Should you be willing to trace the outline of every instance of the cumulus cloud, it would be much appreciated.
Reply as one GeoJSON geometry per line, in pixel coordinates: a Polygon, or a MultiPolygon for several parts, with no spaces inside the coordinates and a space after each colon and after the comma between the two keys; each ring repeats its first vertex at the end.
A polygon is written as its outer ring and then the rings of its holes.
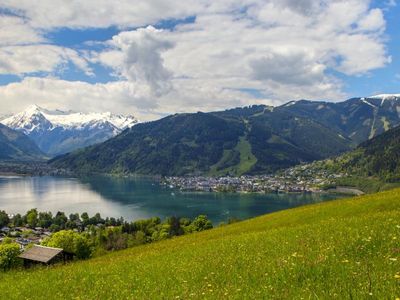
{"type": "Polygon", "coordinates": [[[50,44],[50,41],[44,37],[44,32],[40,29],[34,28],[29,20],[20,17],[8,15],[0,15],[0,74],[8,74],[21,75],[30,73],[45,72],[50,73],[61,68],[69,63],[71,63],[88,75],[92,74],[91,70],[86,60],[75,50],[50,44]]]}
{"type": "Polygon", "coordinates": [[[288,53],[284,54],[276,53],[267,53],[266,55],[258,59],[250,61],[250,66],[252,69],[252,77],[257,80],[263,81],[266,80],[270,80],[282,83],[301,85],[311,85],[317,82],[320,82],[324,80],[324,72],[326,67],[322,64],[316,62],[312,57],[308,57],[307,53],[288,53]]]}
{"type": "Polygon", "coordinates": [[[197,112],[198,110],[207,111],[211,109],[223,109],[227,106],[240,106],[254,104],[252,98],[242,92],[225,89],[221,89],[218,84],[212,85],[207,81],[203,82],[184,80],[176,83],[177,89],[168,94],[156,99],[152,98],[148,86],[126,81],[120,81],[105,83],[90,84],[85,82],[60,80],[56,78],[42,78],[28,77],[19,82],[0,87],[0,94],[2,113],[9,113],[18,111],[33,103],[52,109],[70,109],[89,112],[94,111],[110,111],[123,114],[132,113],[143,121],[156,119],[177,112],[197,112]],[[185,106],[182,106],[181,96],[186,98],[185,106]]]}
{"type": "Polygon", "coordinates": [[[45,41],[44,38],[33,28],[30,25],[27,21],[19,17],[3,15],[2,17],[0,14],[0,46],[21,45],[34,44],[45,41]]]}
{"type": "Polygon", "coordinates": [[[30,101],[45,105],[56,104],[62,108],[109,110],[117,112],[136,111],[144,121],[168,113],[202,110],[206,111],[256,103],[277,104],[301,98],[314,99],[341,100],[347,96],[343,92],[343,83],[331,74],[337,72],[350,76],[362,76],[378,68],[386,66],[392,60],[386,50],[384,36],[386,25],[382,9],[372,8],[369,0],[231,0],[177,1],[147,0],[110,2],[105,0],[93,1],[77,1],[45,0],[35,3],[25,0],[18,1],[0,0],[0,6],[10,9],[23,18],[12,19],[26,36],[27,43],[7,37],[0,52],[0,72],[22,74],[40,71],[51,73],[61,66],[71,62],[88,74],[92,71],[91,64],[101,64],[111,69],[118,81],[101,84],[93,84],[45,78],[27,78],[20,83],[16,83],[0,88],[1,108],[5,107],[4,101],[18,105],[30,101]],[[102,50],[93,50],[87,55],[75,50],[48,44],[41,34],[59,27],[81,28],[117,25],[122,31],[103,44],[102,50]],[[184,18],[195,15],[193,22],[179,24],[170,29],[158,30],[151,26],[162,20],[174,18],[184,18]]]}
{"type": "Polygon", "coordinates": [[[0,74],[12,74],[19,75],[38,72],[48,72],[50,73],[56,69],[71,62],[78,68],[90,76],[92,72],[85,59],[80,56],[77,52],[71,49],[50,45],[45,45],[41,44],[39,45],[14,46],[0,47],[0,74]]]}
{"type": "Polygon", "coordinates": [[[151,26],[127,32],[123,32],[115,36],[109,43],[115,50],[109,50],[99,55],[97,61],[114,68],[122,77],[130,81],[136,82],[140,84],[148,84],[154,95],[159,96],[168,92],[171,88],[170,80],[172,73],[165,68],[162,53],[174,46],[173,42],[165,39],[162,35],[162,30],[158,30],[151,26]]]}
{"type": "Polygon", "coordinates": [[[9,112],[16,111],[29,105],[35,103],[51,109],[72,109],[83,111],[112,111],[122,113],[141,111],[151,115],[157,104],[149,99],[149,92],[146,87],[124,81],[112,82],[104,84],[91,84],[79,81],[68,81],[55,78],[45,78],[27,77],[20,82],[13,83],[0,87],[0,96],[4,112],[9,112]]]}
{"type": "Polygon", "coordinates": [[[188,0],[183,1],[177,0],[173,1],[153,0],[138,0],[134,1],[128,0],[111,1],[107,0],[87,0],[83,1],[75,0],[43,0],[39,1],[23,0],[18,1],[10,0],[1,0],[0,5],[10,10],[19,15],[31,20],[31,24],[35,27],[40,28],[59,28],[64,27],[77,28],[117,26],[122,27],[137,27],[155,23],[162,19],[182,18],[193,14],[203,10],[205,5],[202,1],[188,0]]]}

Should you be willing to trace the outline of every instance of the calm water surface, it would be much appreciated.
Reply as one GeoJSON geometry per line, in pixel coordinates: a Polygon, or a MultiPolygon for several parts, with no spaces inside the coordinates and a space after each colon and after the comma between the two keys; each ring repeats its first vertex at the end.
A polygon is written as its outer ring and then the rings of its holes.
{"type": "Polygon", "coordinates": [[[244,219],[284,209],[306,204],[319,202],[336,198],[339,195],[299,194],[262,194],[208,193],[194,193],[182,192],[163,187],[156,182],[149,179],[137,178],[120,178],[102,177],[80,178],[40,177],[20,177],[0,176],[0,210],[4,210],[10,213],[23,213],[32,208],[36,208],[40,211],[63,211],[68,214],[77,212],[81,213],[87,211],[91,216],[98,211],[102,216],[117,217],[123,216],[126,220],[134,220],[158,216],[162,218],[173,215],[177,216],[194,217],[200,214],[206,214],[215,224],[233,217],[244,219]]]}

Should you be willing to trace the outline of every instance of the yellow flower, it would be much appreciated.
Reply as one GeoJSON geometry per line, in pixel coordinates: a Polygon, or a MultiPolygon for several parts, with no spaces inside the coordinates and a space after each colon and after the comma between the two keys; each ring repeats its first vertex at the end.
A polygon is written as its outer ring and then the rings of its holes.
{"type": "Polygon", "coordinates": [[[394,277],[396,279],[400,279],[400,274],[398,273],[399,274],[395,274],[394,277]]]}

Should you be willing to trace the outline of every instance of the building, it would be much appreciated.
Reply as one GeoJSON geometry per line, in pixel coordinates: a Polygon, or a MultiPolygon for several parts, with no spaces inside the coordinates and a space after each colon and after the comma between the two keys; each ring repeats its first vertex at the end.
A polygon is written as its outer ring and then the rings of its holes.
{"type": "Polygon", "coordinates": [[[64,252],[64,250],[60,248],[56,248],[48,247],[38,245],[34,245],[22,253],[19,257],[23,259],[25,268],[31,265],[36,264],[42,264],[47,265],[59,262],[64,262],[73,258],[71,254],[64,252]]]}

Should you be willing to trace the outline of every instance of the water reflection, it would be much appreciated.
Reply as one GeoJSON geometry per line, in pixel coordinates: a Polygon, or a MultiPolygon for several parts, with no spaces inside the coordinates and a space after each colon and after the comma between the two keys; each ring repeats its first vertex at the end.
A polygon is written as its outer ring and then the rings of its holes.
{"type": "Polygon", "coordinates": [[[313,203],[335,198],[335,195],[299,194],[235,194],[213,193],[189,193],[164,188],[152,180],[141,178],[88,177],[79,179],[73,178],[47,177],[0,177],[0,209],[12,213],[24,213],[28,210],[35,207],[42,211],[63,211],[67,214],[77,212],[81,213],[85,211],[92,215],[98,211],[104,216],[123,217],[128,220],[132,220],[157,216],[162,218],[173,215],[180,216],[194,217],[200,214],[207,214],[216,224],[231,217],[243,219],[304,204],[313,203]]]}

